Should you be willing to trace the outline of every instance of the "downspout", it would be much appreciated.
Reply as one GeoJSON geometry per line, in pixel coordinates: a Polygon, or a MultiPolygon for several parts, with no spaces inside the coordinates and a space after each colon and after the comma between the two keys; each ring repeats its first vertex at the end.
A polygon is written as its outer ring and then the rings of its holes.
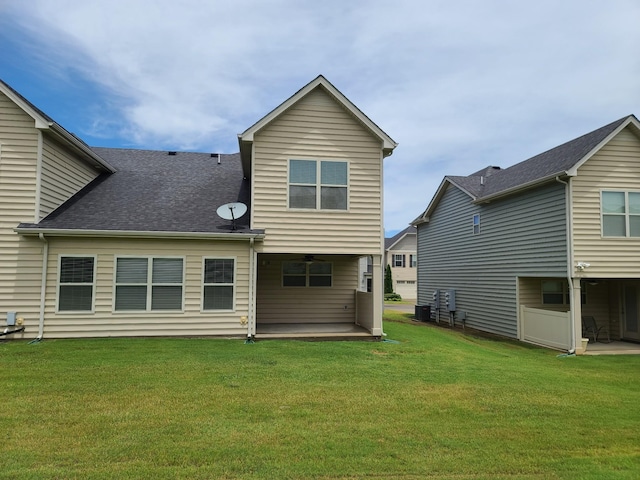
{"type": "Polygon", "coordinates": [[[248,313],[247,340],[250,342],[255,334],[255,282],[256,278],[255,269],[256,264],[255,257],[254,238],[250,238],[249,261],[249,298],[248,313]]]}
{"type": "Polygon", "coordinates": [[[38,336],[32,342],[38,342],[42,340],[44,327],[45,307],[46,288],[46,284],[48,261],[48,254],[49,246],[48,242],[43,233],[39,233],[39,239],[44,243],[43,250],[42,273],[41,284],[40,307],[39,323],[38,336]]]}
{"type": "Polygon", "coordinates": [[[567,268],[566,273],[570,296],[570,346],[569,353],[574,355],[576,350],[575,333],[575,307],[573,281],[571,273],[573,262],[573,236],[571,208],[572,192],[570,182],[561,180],[559,176],[557,176],[556,181],[565,185],[565,201],[566,211],[565,215],[567,224],[566,229],[567,261],[567,268]]]}

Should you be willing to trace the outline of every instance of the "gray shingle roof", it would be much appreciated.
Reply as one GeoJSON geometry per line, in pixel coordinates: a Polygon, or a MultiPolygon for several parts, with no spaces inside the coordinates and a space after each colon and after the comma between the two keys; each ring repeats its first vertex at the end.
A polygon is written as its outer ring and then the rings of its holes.
{"type": "Polygon", "coordinates": [[[117,169],[114,174],[103,174],[43,220],[37,225],[21,224],[22,228],[127,231],[151,232],[254,233],[262,232],[249,230],[250,211],[236,221],[236,230],[232,232],[229,221],[221,219],[216,213],[218,206],[231,202],[242,202],[249,205],[250,197],[250,183],[243,176],[239,154],[221,154],[219,165],[217,156],[201,153],[178,152],[174,156],[165,151],[93,148],[98,154],[117,169]]]}
{"type": "Polygon", "coordinates": [[[503,170],[498,170],[494,167],[489,167],[466,177],[452,176],[444,177],[458,187],[466,191],[476,199],[480,199],[492,196],[541,180],[558,175],[562,175],[573,167],[620,126],[633,115],[630,115],[547,151],[521,162],[503,170]]]}
{"type": "Polygon", "coordinates": [[[388,250],[392,246],[404,236],[408,234],[417,234],[417,229],[413,226],[409,226],[392,237],[385,238],[385,250],[388,250]]]}

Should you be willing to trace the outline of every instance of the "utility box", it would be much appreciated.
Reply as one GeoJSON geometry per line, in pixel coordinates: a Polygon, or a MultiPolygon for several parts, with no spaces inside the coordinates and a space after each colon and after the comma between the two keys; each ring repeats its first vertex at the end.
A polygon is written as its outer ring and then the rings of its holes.
{"type": "Polygon", "coordinates": [[[415,305],[415,316],[416,320],[423,322],[427,322],[430,321],[431,313],[431,306],[429,305],[415,305]]]}
{"type": "Polygon", "coordinates": [[[456,292],[454,289],[446,290],[445,297],[447,309],[450,313],[456,311],[456,292]]]}
{"type": "Polygon", "coordinates": [[[6,323],[7,326],[16,326],[17,312],[13,311],[9,311],[11,312],[7,312],[6,323]]]}

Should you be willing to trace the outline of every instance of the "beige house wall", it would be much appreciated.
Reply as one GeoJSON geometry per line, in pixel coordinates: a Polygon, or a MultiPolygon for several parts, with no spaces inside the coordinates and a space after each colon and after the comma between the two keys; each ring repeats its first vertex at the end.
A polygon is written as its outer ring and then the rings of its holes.
{"type": "Polygon", "coordinates": [[[36,198],[35,199],[39,133],[35,127],[34,120],[2,93],[0,93],[0,324],[4,324],[7,311],[15,311],[28,322],[38,317],[40,293],[39,282],[42,257],[42,243],[36,239],[25,239],[16,234],[13,230],[21,222],[34,222],[36,198]]]}
{"type": "Polygon", "coordinates": [[[260,255],[258,263],[257,324],[286,323],[354,323],[356,319],[356,300],[355,293],[358,283],[358,259],[350,256],[322,256],[322,260],[332,264],[332,287],[282,287],[282,262],[287,261],[295,261],[299,258],[294,255],[260,255]]]}
{"type": "Polygon", "coordinates": [[[84,238],[80,239],[53,237],[49,239],[49,249],[44,336],[48,338],[68,337],[153,336],[171,336],[246,335],[249,299],[249,274],[250,250],[247,242],[239,241],[170,240],[158,239],[118,239],[84,238]],[[184,258],[183,311],[114,312],[115,288],[115,259],[119,256],[152,256],[179,257],[184,258]],[[96,256],[94,312],[57,313],[58,272],[59,256],[70,255],[96,256]],[[203,258],[235,258],[235,311],[202,311],[203,283],[203,258]]]}
{"type": "Polygon", "coordinates": [[[623,130],[578,169],[578,176],[571,179],[572,190],[574,255],[575,262],[586,262],[591,265],[582,274],[582,278],[636,278],[640,276],[640,238],[620,238],[602,237],[601,226],[600,195],[603,190],[640,191],[640,139],[629,127],[623,130]]]}
{"type": "Polygon", "coordinates": [[[261,251],[268,253],[325,253],[382,254],[382,226],[382,147],[380,142],[322,88],[318,87],[300,100],[255,135],[253,150],[253,196],[252,200],[253,228],[265,229],[266,237],[261,251]],[[292,159],[348,161],[349,190],[348,211],[288,209],[288,162],[292,159]]]}
{"type": "Polygon", "coordinates": [[[80,160],[59,143],[43,135],[42,161],[40,195],[39,218],[43,218],[63,203],[98,176],[98,172],[93,168],[80,160]]]}
{"type": "Polygon", "coordinates": [[[386,261],[391,267],[392,276],[394,288],[394,292],[402,296],[403,299],[412,300],[417,299],[417,267],[411,267],[411,256],[417,260],[417,236],[413,234],[406,236],[400,240],[386,252],[386,261]],[[405,255],[405,267],[396,267],[394,261],[394,255],[405,255]]]}

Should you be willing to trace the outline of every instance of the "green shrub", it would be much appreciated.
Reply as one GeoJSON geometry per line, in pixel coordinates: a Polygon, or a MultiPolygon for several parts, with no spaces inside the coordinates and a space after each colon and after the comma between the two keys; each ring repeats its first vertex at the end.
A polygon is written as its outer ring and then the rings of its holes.
{"type": "Polygon", "coordinates": [[[384,300],[387,301],[400,301],[403,299],[402,298],[399,294],[395,293],[388,293],[384,295],[384,300]]]}

